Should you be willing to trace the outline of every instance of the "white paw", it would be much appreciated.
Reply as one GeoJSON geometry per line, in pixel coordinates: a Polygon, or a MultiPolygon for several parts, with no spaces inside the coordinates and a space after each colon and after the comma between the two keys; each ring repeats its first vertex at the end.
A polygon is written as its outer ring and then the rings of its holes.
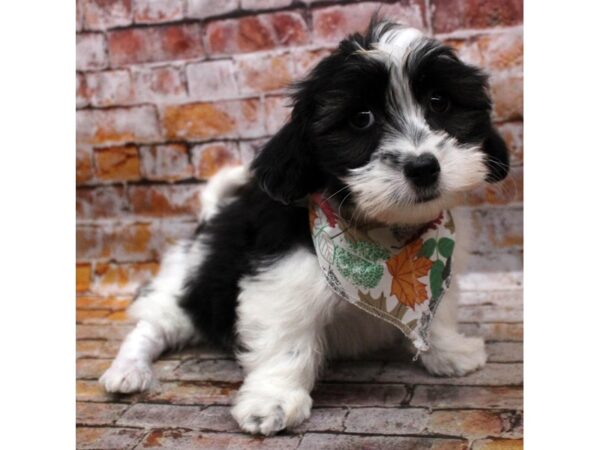
{"type": "Polygon", "coordinates": [[[129,393],[143,391],[151,387],[155,380],[151,368],[148,364],[137,361],[126,361],[120,362],[115,360],[110,367],[101,377],[99,381],[107,392],[116,393],[129,393]]]}
{"type": "Polygon", "coordinates": [[[456,334],[452,336],[446,336],[445,339],[436,341],[432,340],[430,350],[421,354],[421,360],[427,371],[433,375],[442,376],[463,376],[483,367],[487,359],[484,341],[481,337],[466,337],[460,334],[456,334]]]}
{"type": "Polygon", "coordinates": [[[232,415],[242,429],[252,434],[272,435],[284,429],[300,424],[310,416],[312,401],[309,394],[303,390],[296,390],[275,396],[267,395],[263,392],[253,392],[242,388],[232,409],[232,415]]]}

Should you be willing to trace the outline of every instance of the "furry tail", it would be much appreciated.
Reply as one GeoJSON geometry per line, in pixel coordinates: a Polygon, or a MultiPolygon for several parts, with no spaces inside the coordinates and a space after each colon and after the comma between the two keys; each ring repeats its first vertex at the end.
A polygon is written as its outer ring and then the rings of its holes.
{"type": "Polygon", "coordinates": [[[210,179],[206,186],[202,191],[200,195],[201,205],[201,210],[198,216],[199,223],[207,221],[217,213],[220,206],[227,200],[232,198],[237,190],[248,181],[249,176],[248,169],[244,166],[236,166],[234,167],[226,167],[222,169],[210,179]]]}

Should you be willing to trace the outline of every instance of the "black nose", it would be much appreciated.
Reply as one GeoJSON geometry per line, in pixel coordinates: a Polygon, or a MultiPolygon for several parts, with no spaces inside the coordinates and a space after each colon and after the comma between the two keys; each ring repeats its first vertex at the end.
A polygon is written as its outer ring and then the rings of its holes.
{"type": "Polygon", "coordinates": [[[407,178],[417,187],[428,187],[435,183],[438,179],[440,171],[440,166],[436,157],[430,153],[424,153],[404,163],[404,172],[407,178]]]}

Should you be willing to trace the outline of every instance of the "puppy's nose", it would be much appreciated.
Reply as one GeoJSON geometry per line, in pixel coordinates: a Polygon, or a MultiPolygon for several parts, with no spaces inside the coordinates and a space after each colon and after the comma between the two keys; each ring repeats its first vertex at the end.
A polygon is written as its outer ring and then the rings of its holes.
{"type": "Polygon", "coordinates": [[[416,157],[405,162],[404,167],[405,176],[417,187],[427,187],[432,185],[438,180],[440,171],[440,166],[436,157],[430,153],[423,153],[416,157]]]}

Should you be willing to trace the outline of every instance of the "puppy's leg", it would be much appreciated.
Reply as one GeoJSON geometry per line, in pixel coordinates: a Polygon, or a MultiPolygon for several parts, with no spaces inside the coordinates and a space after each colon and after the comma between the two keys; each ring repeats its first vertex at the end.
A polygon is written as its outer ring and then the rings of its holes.
{"type": "Polygon", "coordinates": [[[151,364],[164,350],[182,346],[198,337],[190,320],[179,306],[178,301],[189,268],[200,261],[200,242],[181,242],[169,251],[163,261],[158,275],[148,288],[133,302],[128,312],[130,316],[139,320],[133,331],[127,336],[110,368],[100,377],[100,382],[108,392],[129,393],[148,389],[154,381],[151,364]]]}
{"type": "Polygon", "coordinates": [[[309,417],[312,404],[310,393],[324,355],[324,329],[338,300],[331,294],[321,273],[315,256],[306,250],[298,250],[253,277],[242,281],[239,299],[237,330],[241,345],[246,350],[238,356],[248,375],[238,393],[232,413],[242,429],[248,432],[269,435],[302,422],[309,417]]]}
{"type": "Polygon", "coordinates": [[[441,302],[431,325],[430,334],[430,350],[421,354],[421,360],[426,369],[432,374],[443,376],[461,376],[483,367],[487,359],[483,337],[467,337],[458,332],[456,319],[457,301],[456,293],[451,288],[445,295],[441,302]]]}

